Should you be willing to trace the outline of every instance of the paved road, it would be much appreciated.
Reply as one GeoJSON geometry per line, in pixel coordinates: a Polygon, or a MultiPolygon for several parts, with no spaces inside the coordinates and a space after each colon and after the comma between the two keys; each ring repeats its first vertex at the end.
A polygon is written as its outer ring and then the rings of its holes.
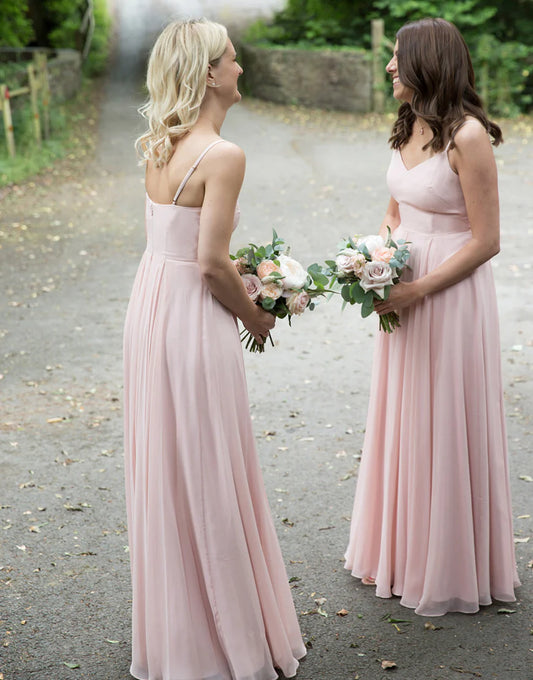
{"type": "MultiPolygon", "coordinates": [[[[82,178],[50,175],[4,198],[0,220],[0,318],[2,410],[0,420],[0,671],[6,680],[126,680],[129,676],[129,578],[122,477],[121,384],[121,329],[129,291],[143,245],[143,195],[141,170],[136,166],[131,144],[138,130],[136,72],[146,50],[146,35],[160,26],[160,13],[137,22],[136,35],[125,30],[102,108],[97,152],[82,178]]],[[[517,603],[504,614],[496,604],[473,616],[453,615],[430,620],[435,629],[394,600],[378,600],[371,589],[362,587],[341,568],[363,433],[376,324],[331,302],[296,321],[290,330],[280,323],[274,334],[278,345],[263,356],[246,356],[251,406],[267,488],[309,653],[298,676],[302,680],[378,680],[390,674],[402,680],[531,679],[532,541],[531,494],[532,484],[519,477],[531,476],[533,322],[529,246],[533,230],[533,142],[530,121],[507,127],[507,142],[498,152],[502,196],[503,250],[494,263],[501,309],[502,349],[519,572],[523,583],[517,603]],[[396,671],[382,671],[381,660],[396,661],[396,671]],[[318,598],[325,615],[316,613],[318,598]]],[[[307,264],[332,253],[339,238],[348,233],[374,231],[387,201],[383,177],[388,161],[388,121],[290,109],[247,101],[230,112],[223,134],[241,144],[247,153],[248,169],[241,200],[242,219],[234,244],[268,240],[273,226],[293,245],[293,253],[307,264]]],[[[147,0],[134,0],[137,14],[151,8],[147,0]]],[[[133,19],[119,15],[123,27],[135,26],[133,19]]]]}

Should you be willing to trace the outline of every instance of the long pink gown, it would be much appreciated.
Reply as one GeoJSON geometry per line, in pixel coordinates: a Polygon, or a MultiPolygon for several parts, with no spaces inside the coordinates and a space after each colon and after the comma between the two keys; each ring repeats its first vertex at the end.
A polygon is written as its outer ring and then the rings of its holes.
{"type": "Polygon", "coordinates": [[[146,198],[147,245],[137,273],[127,313],[124,336],[125,476],[133,594],[133,644],[131,674],[141,680],[273,680],[279,676],[274,669],[279,667],[288,678],[294,676],[305,651],[261,475],[251,424],[241,345],[236,321],[232,313],[215,299],[202,279],[196,255],[201,209],[175,205],[188,173],[172,204],[158,204],[146,198]]]}
{"type": "MultiPolygon", "coordinates": [[[[400,596],[402,604],[425,616],[438,616],[450,611],[471,613],[494,600],[515,601],[514,587],[519,585],[515,563],[501,374],[498,315],[491,265],[487,261],[464,280],[400,312],[401,327],[390,335],[380,332],[375,349],[367,425],[345,565],[355,577],[374,577],[377,597],[400,596]]],[[[461,248],[472,237],[459,178],[451,169],[446,150],[407,170],[399,151],[394,151],[387,175],[389,190],[399,204],[401,223],[393,235],[411,242],[409,267],[403,278],[407,281],[424,276],[461,248]]]]}

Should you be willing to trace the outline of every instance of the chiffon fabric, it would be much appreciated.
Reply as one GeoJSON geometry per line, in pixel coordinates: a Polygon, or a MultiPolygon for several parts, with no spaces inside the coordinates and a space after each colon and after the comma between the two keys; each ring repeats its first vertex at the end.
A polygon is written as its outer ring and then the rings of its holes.
{"type": "Polygon", "coordinates": [[[133,634],[131,675],[141,680],[274,680],[279,667],[288,678],[294,676],[305,651],[264,487],[252,432],[240,339],[234,315],[214,298],[201,276],[196,254],[201,209],[176,205],[179,193],[203,154],[183,181],[172,204],[158,204],[146,198],[147,246],[138,269],[126,317],[124,340],[125,389],[125,475],[133,596],[133,634]]]}
{"type": "MultiPolygon", "coordinates": [[[[519,585],[515,562],[501,375],[498,316],[491,265],[487,261],[464,280],[400,312],[401,327],[390,334],[379,332],[375,348],[367,425],[345,565],[354,576],[375,578],[377,597],[401,596],[401,604],[424,616],[438,616],[450,611],[472,613],[495,600],[515,601],[514,587],[519,585]]],[[[458,175],[451,170],[446,150],[407,170],[399,151],[394,150],[387,176],[390,193],[399,204],[401,223],[392,236],[411,242],[409,267],[402,279],[412,281],[431,271],[456,252],[472,237],[458,175]]]]}

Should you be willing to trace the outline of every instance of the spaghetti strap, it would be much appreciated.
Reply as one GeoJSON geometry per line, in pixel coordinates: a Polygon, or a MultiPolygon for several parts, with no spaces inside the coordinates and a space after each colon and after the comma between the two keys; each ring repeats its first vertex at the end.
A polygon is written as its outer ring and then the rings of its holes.
{"type": "Polygon", "coordinates": [[[213,142],[206,147],[199,156],[195,162],[186,174],[179,186],[176,192],[172,201],[175,205],[182,191],[190,177],[197,167],[200,162],[209,150],[218,143],[227,141],[223,139],[218,139],[213,142]]]}

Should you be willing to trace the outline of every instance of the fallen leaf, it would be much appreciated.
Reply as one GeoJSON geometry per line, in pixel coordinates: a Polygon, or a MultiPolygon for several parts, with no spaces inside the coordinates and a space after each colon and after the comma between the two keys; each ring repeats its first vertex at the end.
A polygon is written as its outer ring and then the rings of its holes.
{"type": "Polygon", "coordinates": [[[80,668],[80,665],[78,663],[64,662],[62,663],[70,669],[75,669],[80,668]]]}
{"type": "Polygon", "coordinates": [[[281,520],[283,524],[287,526],[292,527],[294,526],[294,522],[290,521],[288,518],[284,518],[281,520]]]}
{"type": "Polygon", "coordinates": [[[315,603],[319,606],[321,606],[326,603],[327,599],[325,597],[315,598],[315,603]]]}
{"type": "Polygon", "coordinates": [[[383,660],[381,663],[382,668],[386,670],[389,670],[397,668],[397,664],[395,662],[387,660],[383,660]]]}
{"type": "Polygon", "coordinates": [[[409,620],[394,618],[389,615],[385,615],[387,616],[382,617],[382,620],[392,624],[397,623],[411,623],[411,620],[409,620]]]}
{"type": "Polygon", "coordinates": [[[514,543],[525,543],[529,542],[530,538],[528,537],[524,537],[522,538],[514,538],[514,543]]]}
{"type": "Polygon", "coordinates": [[[501,608],[497,610],[498,615],[499,614],[512,614],[516,613],[516,610],[514,610],[506,608],[501,608]]]}
{"type": "Polygon", "coordinates": [[[481,674],[474,671],[466,670],[459,667],[454,667],[450,666],[450,669],[458,673],[467,674],[471,675],[475,677],[480,677],[481,679],[482,675],[481,674]]]}
{"type": "Polygon", "coordinates": [[[105,639],[105,641],[111,644],[118,644],[121,642],[118,640],[105,639]]]}
{"type": "Polygon", "coordinates": [[[342,617],[347,616],[349,613],[349,611],[343,608],[336,612],[336,615],[342,617]]]}
{"type": "Polygon", "coordinates": [[[56,423],[63,422],[64,418],[62,417],[56,417],[52,418],[48,418],[46,422],[50,424],[56,423]]]}
{"type": "Polygon", "coordinates": [[[35,525],[31,525],[28,530],[33,533],[39,533],[40,531],[40,530],[39,526],[35,525]]]}
{"type": "Polygon", "coordinates": [[[441,630],[442,628],[442,626],[437,626],[434,624],[430,622],[425,622],[424,627],[427,630],[435,631],[436,630],[441,630]]]}
{"type": "Polygon", "coordinates": [[[527,482],[533,482],[533,477],[532,477],[528,475],[520,475],[519,478],[520,479],[527,482]]]}
{"type": "Polygon", "coordinates": [[[64,508],[69,511],[77,511],[79,512],[83,511],[83,508],[78,506],[73,506],[69,504],[64,504],[64,508]]]}

